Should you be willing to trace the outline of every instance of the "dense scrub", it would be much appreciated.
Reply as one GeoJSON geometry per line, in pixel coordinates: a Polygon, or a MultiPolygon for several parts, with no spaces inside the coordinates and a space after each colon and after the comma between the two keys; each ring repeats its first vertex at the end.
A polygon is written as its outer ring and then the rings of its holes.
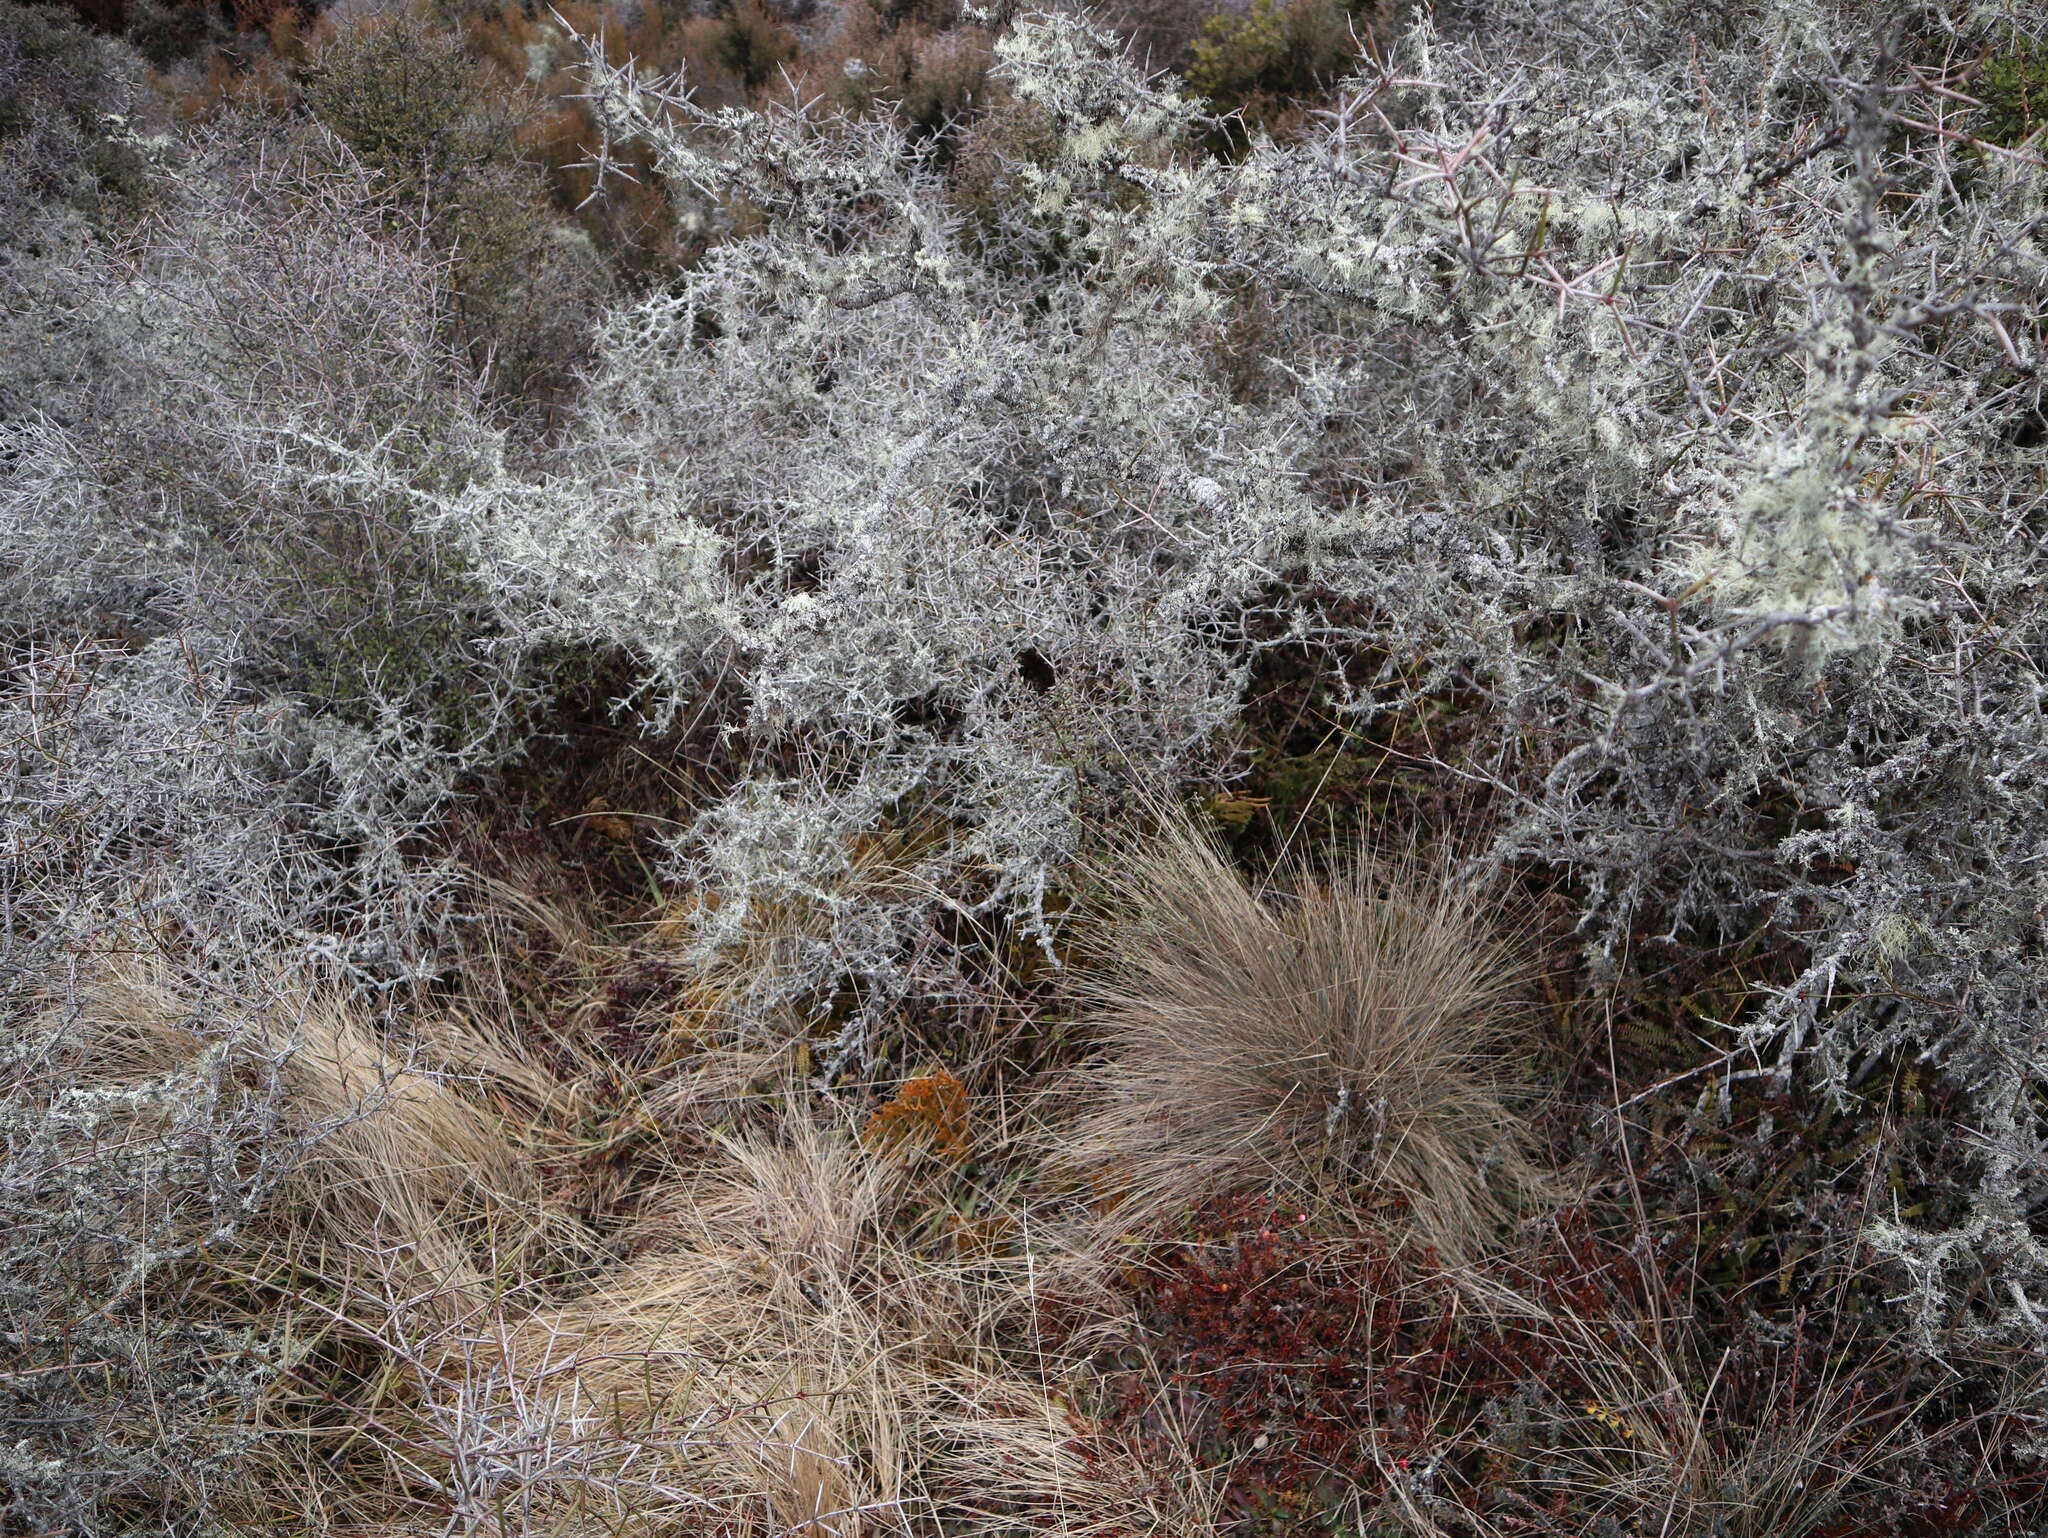
{"type": "Polygon", "coordinates": [[[32,1532],[903,1533],[1925,1533],[2038,1525],[2048,1251],[2042,1147],[2048,723],[2044,716],[2044,37],[1996,5],[1624,5],[1126,7],[1095,20],[934,4],[414,10],[135,6],[94,20],[0,0],[0,598],[5,1035],[0,1053],[0,1521],[32,1532]]]}

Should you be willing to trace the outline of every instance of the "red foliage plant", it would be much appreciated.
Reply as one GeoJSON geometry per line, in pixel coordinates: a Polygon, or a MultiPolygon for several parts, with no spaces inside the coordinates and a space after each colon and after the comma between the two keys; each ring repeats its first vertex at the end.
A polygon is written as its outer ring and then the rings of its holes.
{"type": "Polygon", "coordinates": [[[1818,1382],[1810,1364],[1843,1345],[1822,1341],[1808,1316],[1751,1336],[1717,1327],[1708,1357],[1700,1318],[1678,1318],[1670,1303],[1685,1294],[1682,1257],[1662,1253],[1644,1235],[1603,1235],[1585,1211],[1568,1211],[1513,1275],[1517,1309],[1488,1306],[1487,1291],[1434,1258],[1368,1238],[1325,1238],[1302,1212],[1243,1197],[1208,1203],[1184,1239],[1135,1247],[1120,1274],[1140,1329],[1106,1360],[1099,1433],[1128,1447],[1191,1438],[1203,1464],[1221,1471],[1227,1508],[1248,1531],[1301,1531],[1388,1499],[1425,1501],[1446,1531],[1576,1534],[1636,1498],[1638,1471],[1664,1457],[1690,1510],[1724,1510],[1760,1461],[1744,1450],[1794,1448],[1802,1459],[1797,1530],[1812,1538],[1919,1538],[1987,1517],[2013,1494],[1986,1472],[1974,1480],[1949,1467],[1921,1428],[1940,1416],[1926,1401],[1886,1400],[1876,1372],[1842,1390],[1818,1382]],[[1691,1402],[1678,1418],[1731,1473],[1724,1490],[1672,1456],[1671,1422],[1647,1395],[1633,1404],[1617,1394],[1616,1364],[1656,1351],[1721,1364],[1697,1420],[1691,1402]],[[1627,1476],[1606,1492],[1584,1484],[1606,1461],[1627,1476]],[[1870,1448],[1888,1450],[1883,1479],[1871,1478],[1870,1448]]]}

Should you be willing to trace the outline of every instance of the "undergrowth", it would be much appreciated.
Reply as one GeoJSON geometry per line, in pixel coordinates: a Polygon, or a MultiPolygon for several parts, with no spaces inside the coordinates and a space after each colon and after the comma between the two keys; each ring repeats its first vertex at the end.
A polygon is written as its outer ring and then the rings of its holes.
{"type": "Polygon", "coordinates": [[[522,6],[92,3],[77,14],[0,0],[0,1527],[23,1533],[925,1538],[1053,1534],[1915,1538],[2042,1529],[2048,1202],[2043,1132],[2044,197],[2041,18],[1997,3],[1115,4],[1105,19],[930,1],[522,6]]]}

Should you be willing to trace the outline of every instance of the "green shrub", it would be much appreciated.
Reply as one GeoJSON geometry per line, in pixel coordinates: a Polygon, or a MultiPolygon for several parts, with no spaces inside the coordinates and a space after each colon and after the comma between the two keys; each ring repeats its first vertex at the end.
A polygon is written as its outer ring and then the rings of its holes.
{"type": "Polygon", "coordinates": [[[153,68],[164,71],[205,51],[226,46],[233,36],[219,8],[186,0],[130,0],[124,36],[153,68]]]}
{"type": "Polygon", "coordinates": [[[404,14],[340,26],[313,54],[301,81],[305,104],[380,180],[402,195],[440,201],[453,184],[481,168],[515,158],[512,131],[517,117],[482,90],[477,67],[457,34],[433,28],[417,17],[404,14]]]}
{"type": "Polygon", "coordinates": [[[705,30],[704,51],[715,66],[734,78],[745,91],[752,92],[771,82],[796,52],[794,40],[786,29],[753,0],[742,0],[714,18],[705,30]]]}
{"type": "Polygon", "coordinates": [[[1192,48],[1192,60],[1186,71],[1187,84],[1218,113],[1234,115],[1239,121],[1225,137],[1241,146],[1249,130],[1281,128],[1300,101],[1329,92],[1359,56],[1356,29],[1365,10],[1326,0],[1255,0],[1247,15],[1224,13],[1211,18],[1192,48]]]}
{"type": "Polygon", "coordinates": [[[452,271],[460,330],[496,396],[550,407],[564,396],[578,367],[585,361],[611,280],[598,250],[583,230],[553,213],[544,205],[545,185],[534,168],[523,164],[482,173],[463,182],[439,225],[454,254],[452,271]]]}
{"type": "Polygon", "coordinates": [[[418,17],[400,16],[340,28],[312,54],[302,84],[306,105],[352,152],[398,205],[423,207],[430,239],[450,254],[458,332],[497,394],[510,401],[545,404],[557,398],[582,360],[608,281],[589,243],[549,210],[546,180],[520,150],[518,132],[534,105],[489,79],[458,33],[439,30],[418,17]]]}
{"type": "Polygon", "coordinates": [[[1192,46],[1210,24],[1228,10],[1225,0],[1107,0],[1096,9],[1103,22],[1128,42],[1134,59],[1149,71],[1178,71],[1184,73],[1192,58],[1192,46]]]}
{"type": "Polygon", "coordinates": [[[1972,86],[1972,92],[1983,105],[1982,119],[1976,130],[1978,136],[1994,144],[2013,148],[2048,123],[2048,47],[2011,46],[1987,59],[1972,86]]]}

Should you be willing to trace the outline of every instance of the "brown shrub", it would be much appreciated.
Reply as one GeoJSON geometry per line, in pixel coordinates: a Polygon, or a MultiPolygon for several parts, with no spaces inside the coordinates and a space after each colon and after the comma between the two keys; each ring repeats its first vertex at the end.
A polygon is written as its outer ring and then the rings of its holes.
{"type": "Polygon", "coordinates": [[[820,96],[851,115],[890,112],[913,134],[929,139],[947,136],[972,119],[988,97],[994,32],[986,26],[960,23],[947,7],[882,6],[857,0],[842,7],[831,27],[801,58],[801,72],[806,92],[820,96]]]}

